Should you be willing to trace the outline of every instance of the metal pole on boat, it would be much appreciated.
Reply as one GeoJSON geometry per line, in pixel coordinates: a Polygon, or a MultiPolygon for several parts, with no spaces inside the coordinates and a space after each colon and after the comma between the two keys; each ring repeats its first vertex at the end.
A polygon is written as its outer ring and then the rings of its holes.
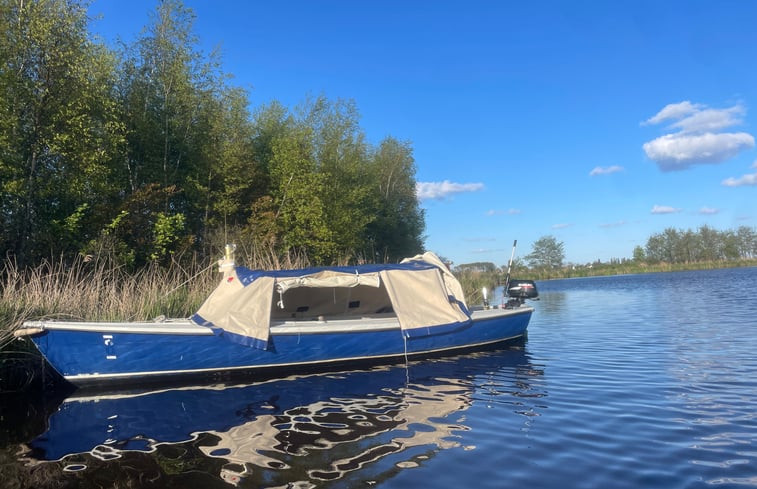
{"type": "Polygon", "coordinates": [[[230,270],[233,270],[235,266],[235,256],[236,244],[226,244],[224,250],[224,256],[222,260],[218,260],[218,268],[220,273],[225,273],[230,270]]]}
{"type": "Polygon", "coordinates": [[[515,239],[513,245],[510,259],[508,263],[508,268],[506,276],[505,287],[503,291],[503,302],[508,290],[509,286],[510,277],[512,264],[517,243],[517,239],[515,239]]]}

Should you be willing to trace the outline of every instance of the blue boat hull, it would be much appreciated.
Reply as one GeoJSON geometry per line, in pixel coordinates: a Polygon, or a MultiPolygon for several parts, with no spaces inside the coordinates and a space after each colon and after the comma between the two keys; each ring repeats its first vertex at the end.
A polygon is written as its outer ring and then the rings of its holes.
{"type": "Polygon", "coordinates": [[[253,372],[271,374],[309,371],[357,362],[380,363],[401,359],[452,353],[494,345],[519,338],[525,334],[533,309],[525,307],[519,310],[496,311],[476,317],[468,324],[452,331],[424,336],[405,338],[399,328],[369,328],[329,332],[327,327],[290,329],[279,333],[273,327],[269,347],[262,350],[238,344],[213,334],[207,328],[197,327],[175,328],[156,326],[149,328],[81,327],[70,329],[60,326],[47,325],[42,333],[31,338],[52,366],[67,380],[78,386],[170,380],[253,372]]]}

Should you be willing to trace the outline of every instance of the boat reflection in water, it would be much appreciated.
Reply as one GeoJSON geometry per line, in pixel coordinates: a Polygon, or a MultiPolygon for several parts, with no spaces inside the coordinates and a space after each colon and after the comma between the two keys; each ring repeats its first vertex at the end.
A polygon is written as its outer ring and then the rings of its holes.
{"type": "MultiPolygon", "coordinates": [[[[64,471],[86,471],[92,464],[119,464],[122,457],[138,452],[166,458],[167,447],[182,447],[173,471],[200,470],[217,474],[227,483],[247,486],[293,484],[297,487],[314,487],[325,481],[355,477],[355,482],[378,481],[390,476],[399,468],[413,467],[442,450],[456,447],[470,449],[461,442],[463,432],[468,431],[463,413],[476,403],[502,402],[512,404],[514,412],[533,412],[535,399],[545,394],[531,384],[541,375],[521,347],[502,350],[365,370],[285,378],[247,385],[188,387],[158,391],[88,395],[85,391],[65,400],[50,418],[48,431],[31,442],[26,461],[33,464],[56,460],[64,471]]],[[[171,477],[164,467],[158,477],[171,477]]]]}

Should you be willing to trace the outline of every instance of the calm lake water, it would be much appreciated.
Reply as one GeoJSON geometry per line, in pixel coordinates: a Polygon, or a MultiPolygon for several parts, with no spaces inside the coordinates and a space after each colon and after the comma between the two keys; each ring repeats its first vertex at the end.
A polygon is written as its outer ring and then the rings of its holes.
{"type": "Polygon", "coordinates": [[[76,394],[62,402],[32,404],[4,395],[0,427],[0,487],[165,487],[188,488],[269,487],[281,488],[360,487],[523,488],[636,488],[757,487],[757,268],[546,281],[538,283],[541,295],[525,342],[508,349],[397,366],[284,379],[231,387],[195,388],[129,395],[91,396],[76,394]]]}

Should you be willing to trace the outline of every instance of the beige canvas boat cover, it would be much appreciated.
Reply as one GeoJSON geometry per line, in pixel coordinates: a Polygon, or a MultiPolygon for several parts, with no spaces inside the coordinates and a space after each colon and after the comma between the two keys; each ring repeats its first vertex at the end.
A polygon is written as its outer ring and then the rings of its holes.
{"type": "Polygon", "coordinates": [[[246,285],[239,279],[236,269],[225,271],[223,280],[206,300],[198,311],[192,318],[196,323],[213,328],[215,334],[225,334],[236,342],[263,349],[267,349],[269,336],[271,308],[275,278],[262,276],[246,285]]]}
{"type": "Polygon", "coordinates": [[[435,332],[441,332],[441,328],[456,328],[467,323],[471,319],[458,302],[448,296],[442,275],[437,268],[410,272],[399,270],[389,270],[382,272],[388,293],[404,334],[408,337],[429,335],[435,332]]]}
{"type": "Polygon", "coordinates": [[[325,270],[299,277],[286,277],[277,279],[276,286],[278,291],[283,293],[291,289],[299,287],[329,288],[338,287],[356,287],[362,285],[379,288],[380,284],[379,274],[377,272],[369,273],[347,273],[330,270],[325,270]]]}
{"type": "Polygon", "coordinates": [[[223,280],[192,318],[198,324],[210,327],[218,334],[227,336],[231,340],[259,348],[267,349],[271,320],[314,319],[330,320],[341,317],[359,317],[390,313],[396,315],[403,333],[408,337],[431,334],[466,325],[470,320],[460,284],[435,255],[428,253],[405,260],[399,265],[370,265],[296,271],[253,271],[240,267],[226,269],[223,280]]]}
{"type": "Polygon", "coordinates": [[[417,255],[411,258],[405,258],[400,263],[421,262],[429,263],[436,266],[442,274],[445,287],[447,291],[447,295],[453,297],[467,308],[462,287],[456,277],[451,273],[446,265],[433,252],[427,252],[421,255],[417,255]]]}

